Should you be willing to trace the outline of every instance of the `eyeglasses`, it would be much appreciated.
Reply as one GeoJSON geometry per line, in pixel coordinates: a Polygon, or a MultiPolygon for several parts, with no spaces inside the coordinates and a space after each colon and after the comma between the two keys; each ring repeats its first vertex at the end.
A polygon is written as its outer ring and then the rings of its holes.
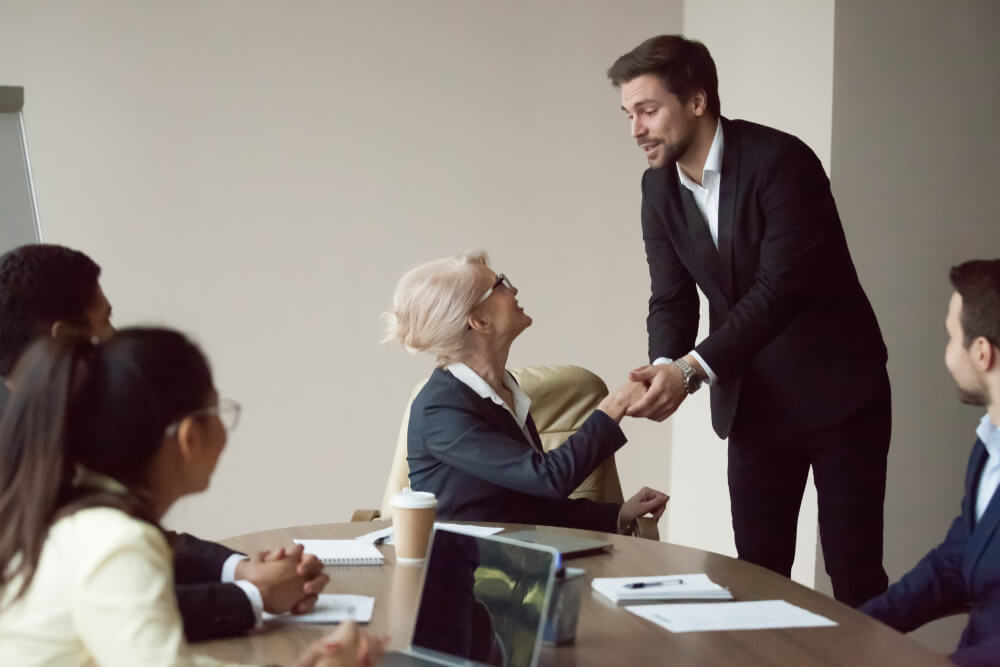
{"type": "Polygon", "coordinates": [[[515,289],[510,280],[502,273],[498,274],[496,282],[487,290],[477,303],[477,305],[484,302],[496,289],[502,285],[511,292],[515,289]]]}
{"type": "Polygon", "coordinates": [[[182,421],[186,418],[211,415],[215,415],[219,418],[227,432],[233,431],[238,425],[242,407],[237,401],[226,398],[220,398],[217,405],[198,409],[188,413],[179,419],[168,425],[165,430],[166,437],[175,437],[182,421]]]}

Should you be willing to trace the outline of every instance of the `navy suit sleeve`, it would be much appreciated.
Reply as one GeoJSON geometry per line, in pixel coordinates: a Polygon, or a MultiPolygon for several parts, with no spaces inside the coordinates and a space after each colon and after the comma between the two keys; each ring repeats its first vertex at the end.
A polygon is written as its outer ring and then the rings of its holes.
{"type": "Polygon", "coordinates": [[[175,580],[177,584],[185,584],[205,582],[216,582],[220,581],[223,565],[230,556],[239,553],[222,545],[197,538],[188,534],[168,532],[167,537],[173,550],[174,556],[175,580]]]}
{"type": "Polygon", "coordinates": [[[987,640],[980,642],[973,646],[957,650],[950,656],[950,660],[961,667],[1000,667],[1000,637],[994,637],[987,640]]]}
{"type": "Polygon", "coordinates": [[[758,199],[766,223],[759,249],[759,262],[750,288],[731,308],[723,325],[695,348],[721,379],[739,375],[761,350],[783,331],[809,301],[822,299],[824,282],[840,275],[830,270],[829,244],[839,227],[836,209],[827,178],[820,162],[807,146],[797,139],[791,141],[770,160],[759,176],[758,199]]]}
{"type": "MultiPolygon", "coordinates": [[[[644,196],[642,206],[642,232],[651,284],[647,325],[649,346],[648,353],[651,362],[659,357],[680,358],[694,348],[699,322],[699,302],[694,279],[681,262],[671,241],[668,237],[663,225],[644,196]]],[[[645,192],[645,175],[643,180],[645,192]]]]}
{"type": "Polygon", "coordinates": [[[617,503],[598,502],[587,499],[564,499],[538,499],[537,504],[539,515],[535,523],[542,525],[549,525],[589,530],[596,530],[613,533],[618,531],[618,517],[621,505],[617,503]]]}
{"type": "Polygon", "coordinates": [[[502,487],[539,497],[564,500],[596,467],[624,444],[626,439],[618,425],[602,411],[595,411],[565,443],[545,454],[527,445],[525,441],[503,433],[468,406],[441,401],[429,403],[424,409],[423,439],[428,451],[438,460],[465,473],[502,487]]]}
{"type": "Polygon", "coordinates": [[[965,517],[959,516],[954,521],[944,542],[930,552],[909,572],[885,592],[862,605],[859,610],[883,622],[901,632],[909,632],[930,621],[961,610],[967,599],[961,566],[967,535],[964,525],[965,517]]]}
{"type": "Polygon", "coordinates": [[[231,555],[239,553],[222,545],[197,538],[188,534],[168,532],[167,537],[174,551],[175,591],[187,641],[197,641],[241,634],[254,627],[256,620],[251,604],[245,593],[236,584],[220,582],[223,564],[231,555]]]}
{"type": "Polygon", "coordinates": [[[234,584],[225,584],[217,582],[180,585],[175,585],[175,592],[186,638],[190,642],[242,634],[255,627],[256,619],[250,601],[241,589],[234,584]]]}

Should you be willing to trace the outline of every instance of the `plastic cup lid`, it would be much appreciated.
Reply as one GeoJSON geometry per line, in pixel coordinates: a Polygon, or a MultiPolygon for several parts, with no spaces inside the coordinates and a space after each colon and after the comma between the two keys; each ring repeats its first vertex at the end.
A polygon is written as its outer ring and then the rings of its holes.
{"type": "Polygon", "coordinates": [[[414,491],[407,487],[393,496],[392,503],[393,506],[403,508],[423,508],[436,507],[438,503],[434,493],[414,491]]]}

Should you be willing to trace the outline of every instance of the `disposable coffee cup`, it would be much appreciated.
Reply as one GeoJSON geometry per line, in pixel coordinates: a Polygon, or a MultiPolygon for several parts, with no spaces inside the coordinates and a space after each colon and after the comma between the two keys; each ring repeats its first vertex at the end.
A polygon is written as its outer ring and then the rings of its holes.
{"type": "Polygon", "coordinates": [[[433,493],[412,491],[407,488],[393,496],[392,500],[395,552],[397,561],[404,563],[418,563],[424,561],[436,514],[437,500],[433,493]]]}

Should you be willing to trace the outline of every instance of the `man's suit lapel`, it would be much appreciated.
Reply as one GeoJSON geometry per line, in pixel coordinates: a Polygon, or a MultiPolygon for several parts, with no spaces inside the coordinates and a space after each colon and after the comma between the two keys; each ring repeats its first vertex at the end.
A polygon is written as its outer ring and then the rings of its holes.
{"type": "Polygon", "coordinates": [[[720,263],[720,256],[713,242],[705,219],[697,205],[691,192],[679,182],[675,167],[668,167],[663,170],[667,179],[667,187],[672,190],[674,201],[680,204],[674,208],[673,215],[683,222],[683,236],[694,257],[685,260],[686,265],[710,301],[720,300],[724,302],[729,300],[720,263]]]}
{"type": "Polygon", "coordinates": [[[1000,522],[1000,494],[995,493],[979,521],[975,522],[976,503],[978,494],[978,485],[987,457],[987,452],[982,442],[977,440],[970,462],[969,484],[966,493],[969,503],[969,523],[976,522],[970,527],[971,533],[963,561],[963,571],[966,582],[971,580],[972,572],[995,533],[1000,522]]]}
{"type": "Polygon", "coordinates": [[[732,288],[733,244],[735,213],[735,201],[739,183],[740,147],[740,139],[738,130],[728,119],[720,118],[723,131],[723,153],[719,203],[718,236],[718,250],[723,278],[722,287],[732,303],[733,297],[732,288]]]}

